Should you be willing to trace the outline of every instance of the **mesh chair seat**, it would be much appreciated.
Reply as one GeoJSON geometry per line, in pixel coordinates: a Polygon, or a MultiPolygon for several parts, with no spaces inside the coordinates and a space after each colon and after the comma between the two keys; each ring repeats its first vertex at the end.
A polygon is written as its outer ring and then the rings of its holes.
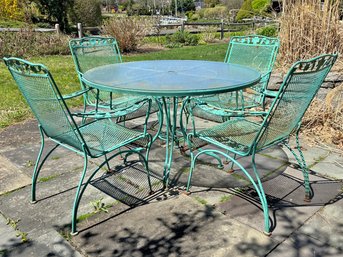
{"type": "Polygon", "coordinates": [[[256,122],[244,119],[238,119],[234,120],[230,120],[210,128],[199,131],[197,134],[202,140],[208,141],[213,143],[214,140],[219,143],[223,144],[223,147],[232,148],[238,150],[244,154],[245,153],[249,152],[256,136],[261,127],[261,124],[256,122]]]}
{"type": "MultiPolygon", "coordinates": [[[[135,141],[139,140],[138,144],[142,145],[146,145],[148,141],[143,133],[125,127],[117,124],[112,121],[108,119],[103,119],[96,122],[89,123],[79,128],[81,135],[86,142],[91,156],[98,156],[102,155],[107,152],[110,152],[122,146],[135,141]]],[[[53,137],[61,143],[66,143],[76,148],[77,150],[82,151],[82,145],[80,145],[78,141],[74,140],[72,135],[77,131],[69,131],[69,132],[53,137]]]]}

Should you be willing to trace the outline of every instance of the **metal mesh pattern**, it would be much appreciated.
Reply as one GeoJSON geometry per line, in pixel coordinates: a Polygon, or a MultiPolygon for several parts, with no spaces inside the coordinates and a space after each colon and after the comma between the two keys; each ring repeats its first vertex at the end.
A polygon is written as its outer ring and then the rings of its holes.
{"type": "Polygon", "coordinates": [[[249,152],[250,149],[259,130],[261,125],[258,123],[243,119],[239,119],[235,120],[230,120],[226,122],[220,124],[214,127],[200,131],[199,130],[198,135],[203,139],[207,141],[213,139],[225,145],[233,148],[243,153],[249,152]]]}
{"type": "Polygon", "coordinates": [[[269,120],[267,121],[267,125],[261,138],[259,139],[258,148],[261,148],[275,141],[286,137],[295,129],[296,129],[304,114],[321,85],[324,79],[332,66],[328,66],[318,71],[302,71],[293,73],[289,78],[288,83],[285,87],[282,93],[282,98],[276,102],[275,107],[271,111],[269,120]]]}
{"type": "Polygon", "coordinates": [[[40,73],[42,69],[34,70],[30,70],[16,69],[22,67],[20,61],[17,62],[12,62],[11,72],[20,89],[31,108],[35,116],[44,130],[47,136],[54,138],[65,138],[64,142],[65,142],[77,148],[81,148],[81,143],[79,135],[74,132],[75,124],[68,118],[68,114],[65,105],[57,98],[56,89],[53,85],[53,81],[51,81],[49,74],[44,72],[40,73]],[[65,135],[69,135],[66,138],[65,135]]]}
{"type": "MultiPolygon", "coordinates": [[[[77,39],[71,40],[69,44],[75,65],[80,78],[81,79],[84,73],[93,68],[101,66],[120,62],[122,61],[118,46],[116,40],[113,38],[91,37],[85,37],[87,38],[77,39]]],[[[110,108],[110,98],[124,97],[121,95],[112,95],[108,92],[106,92],[93,90],[87,93],[87,102],[91,105],[95,105],[97,98],[101,107],[110,108]]],[[[81,82],[83,87],[87,87],[87,83],[81,82]]]]}
{"type": "MultiPolygon", "coordinates": [[[[81,83],[84,88],[89,87],[82,79],[84,73],[91,69],[101,66],[123,62],[116,39],[112,38],[98,37],[86,37],[84,38],[71,40],[69,44],[73,58],[81,83]]],[[[101,107],[114,110],[121,109],[128,107],[137,101],[142,100],[142,97],[134,95],[107,92],[103,91],[91,90],[86,95],[86,100],[88,105],[101,107]]],[[[143,117],[146,113],[147,109],[147,104],[142,107],[144,111],[143,117]]],[[[152,112],[157,112],[157,106],[153,104],[152,112]]],[[[137,115],[131,114],[126,119],[138,117],[137,115]]]]}
{"type": "Polygon", "coordinates": [[[118,46],[116,40],[113,38],[89,37],[88,38],[76,39],[70,41],[70,47],[75,63],[78,72],[83,73],[93,68],[105,65],[110,64],[121,62],[121,58],[118,46]]]}
{"type": "MultiPolygon", "coordinates": [[[[118,146],[126,144],[126,142],[134,141],[138,138],[143,136],[143,133],[135,131],[119,125],[107,119],[103,119],[93,123],[88,124],[80,128],[80,131],[84,139],[87,143],[87,145],[91,153],[91,155],[95,156],[107,151],[113,150],[113,146],[118,146]]],[[[143,145],[146,145],[148,139],[141,139],[143,145]]]]}
{"type": "MultiPolygon", "coordinates": [[[[275,62],[279,46],[279,39],[253,35],[253,36],[232,37],[230,41],[224,62],[232,64],[237,64],[256,69],[261,73],[261,78],[260,82],[250,88],[250,89],[238,92],[226,93],[215,96],[206,96],[200,99],[207,104],[207,105],[225,109],[238,110],[254,107],[260,105],[262,101],[262,95],[268,84],[273,66],[275,62]]],[[[194,114],[195,116],[207,119],[209,116],[212,121],[220,121],[220,118],[216,118],[214,113],[207,115],[203,111],[197,110],[200,108],[195,106],[194,114]]]]}
{"type": "Polygon", "coordinates": [[[205,140],[216,144],[221,143],[240,152],[249,153],[256,144],[256,149],[259,150],[278,142],[288,139],[289,135],[299,127],[301,120],[303,116],[328,73],[336,60],[337,55],[325,55],[306,61],[302,61],[294,64],[285,79],[268,113],[261,123],[245,119],[230,120],[214,127],[200,131],[196,135],[205,140]]]}
{"type": "Polygon", "coordinates": [[[143,133],[128,129],[115,123],[108,119],[97,120],[79,127],[77,125],[71,116],[63,99],[48,70],[43,65],[28,64],[30,63],[14,58],[5,60],[8,67],[38,121],[47,136],[64,144],[69,145],[83,152],[83,143],[92,157],[103,155],[105,153],[135,141],[141,145],[147,146],[148,140],[143,133]]]}
{"type": "Polygon", "coordinates": [[[279,46],[279,40],[276,38],[272,38],[260,36],[245,36],[241,37],[235,37],[231,38],[227,52],[225,62],[229,63],[238,64],[252,68],[258,70],[261,74],[262,79],[259,83],[252,87],[257,93],[262,93],[267,86],[270,77],[270,73],[274,65],[279,46]]]}

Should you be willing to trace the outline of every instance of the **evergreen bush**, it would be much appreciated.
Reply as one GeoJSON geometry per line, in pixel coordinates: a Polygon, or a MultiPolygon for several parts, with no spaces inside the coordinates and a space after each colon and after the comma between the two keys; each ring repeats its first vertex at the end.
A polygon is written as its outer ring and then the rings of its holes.
{"type": "Polygon", "coordinates": [[[78,23],[82,23],[84,27],[85,26],[97,26],[101,24],[102,20],[100,1],[98,0],[74,0],[74,4],[72,9],[70,11],[69,15],[70,19],[74,24],[78,23]]]}

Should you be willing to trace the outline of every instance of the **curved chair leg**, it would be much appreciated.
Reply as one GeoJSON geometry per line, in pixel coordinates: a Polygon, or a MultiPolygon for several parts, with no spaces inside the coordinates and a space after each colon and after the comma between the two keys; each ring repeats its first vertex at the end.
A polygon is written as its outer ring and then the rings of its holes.
{"type": "Polygon", "coordinates": [[[143,159],[144,165],[147,171],[148,181],[150,191],[152,191],[151,183],[150,178],[150,173],[148,168],[148,164],[144,156],[139,151],[133,150],[123,150],[125,151],[118,152],[114,154],[106,160],[99,165],[92,173],[84,184],[83,183],[87,169],[88,163],[88,158],[86,154],[86,152],[84,152],[84,168],[78,185],[74,201],[72,213],[72,226],[71,235],[74,235],[73,236],[78,234],[77,227],[77,215],[79,204],[81,200],[83,194],[86,188],[96,174],[102,167],[104,165],[109,161],[117,156],[121,154],[132,153],[132,152],[137,154],[143,159]]]}
{"type": "Polygon", "coordinates": [[[267,234],[265,235],[270,236],[271,234],[270,229],[269,231],[269,216],[268,205],[266,197],[261,180],[260,179],[256,166],[255,157],[255,151],[253,151],[252,157],[253,171],[254,171],[258,186],[259,186],[261,194],[260,199],[261,200],[264,214],[264,218],[265,228],[268,228],[268,229],[265,229],[264,234],[267,234]]]}
{"type": "Polygon", "coordinates": [[[159,138],[160,135],[162,131],[163,123],[163,119],[164,115],[163,108],[159,100],[157,99],[155,99],[155,101],[157,104],[159,110],[157,114],[159,125],[157,133],[155,134],[152,140],[152,142],[155,142],[157,138],[159,138]]]}
{"type": "Polygon", "coordinates": [[[207,149],[197,153],[194,158],[192,156],[192,160],[190,173],[188,178],[187,187],[187,192],[188,192],[191,184],[191,180],[196,161],[198,157],[206,152],[213,152],[217,154],[223,155],[225,157],[229,159],[240,168],[245,175],[249,180],[255,189],[260,199],[262,205],[262,209],[264,214],[264,234],[269,235],[267,236],[271,235],[270,230],[269,212],[268,205],[266,199],[266,198],[262,185],[255,167],[254,170],[256,178],[258,182],[258,185],[251,176],[243,166],[236,160],[229,155],[219,151],[220,150],[213,150],[207,149]]]}
{"type": "MultiPolygon", "coordinates": [[[[88,163],[88,157],[84,148],[84,165],[80,180],[79,181],[75,197],[72,212],[72,226],[71,235],[77,235],[78,233],[76,228],[77,218],[77,212],[80,200],[82,196],[84,190],[87,185],[86,183],[81,191],[81,189],[83,182],[84,178],[86,174],[88,163]]],[[[106,164],[108,161],[109,160],[105,160],[106,164]]]]}
{"type": "Polygon", "coordinates": [[[45,144],[44,135],[44,134],[42,129],[40,125],[39,128],[41,139],[41,145],[40,150],[37,157],[36,161],[32,178],[31,195],[31,203],[36,203],[36,185],[39,174],[41,169],[45,162],[51,154],[59,145],[60,144],[56,144],[45,156],[41,162],[40,162],[45,144]]]}
{"type": "Polygon", "coordinates": [[[303,174],[304,180],[305,192],[305,196],[304,201],[309,202],[311,201],[311,190],[309,182],[308,170],[303,153],[300,146],[299,138],[298,134],[299,132],[297,131],[296,135],[296,139],[297,149],[299,153],[300,157],[299,159],[299,157],[288,144],[289,143],[284,143],[284,144],[289,150],[292,153],[301,169],[303,174]]]}

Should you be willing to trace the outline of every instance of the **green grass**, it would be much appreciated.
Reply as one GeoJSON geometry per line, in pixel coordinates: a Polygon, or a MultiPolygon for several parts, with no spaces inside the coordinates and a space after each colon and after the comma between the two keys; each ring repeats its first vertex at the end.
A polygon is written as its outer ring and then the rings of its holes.
{"type": "Polygon", "coordinates": [[[52,176],[43,177],[38,179],[38,182],[45,182],[49,181],[58,177],[60,175],[50,175],[52,176]]]}
{"type": "Polygon", "coordinates": [[[223,195],[220,199],[220,203],[223,203],[228,201],[234,196],[232,195],[223,195]]]}
{"type": "Polygon", "coordinates": [[[198,196],[195,196],[194,199],[198,202],[203,205],[206,205],[207,203],[208,202],[204,199],[198,196]]]}
{"type": "MultiPolygon", "coordinates": [[[[1,61],[0,66],[0,128],[4,128],[13,124],[32,117],[32,115],[29,109],[4,64],[1,61]]],[[[225,53],[228,44],[216,44],[214,45],[205,45],[165,50],[141,54],[130,54],[122,56],[124,61],[163,60],[161,59],[200,60],[223,61],[225,53]]],[[[34,62],[41,63],[48,67],[61,91],[63,95],[78,90],[80,86],[71,56],[45,56],[43,57],[38,57],[30,58],[29,61],[34,62]]],[[[80,106],[82,105],[82,99],[78,98],[77,100],[71,100],[67,102],[71,107],[80,106]]]]}
{"type": "Polygon", "coordinates": [[[26,22],[14,20],[6,19],[0,19],[0,28],[19,28],[26,27],[29,25],[26,22]]]}

